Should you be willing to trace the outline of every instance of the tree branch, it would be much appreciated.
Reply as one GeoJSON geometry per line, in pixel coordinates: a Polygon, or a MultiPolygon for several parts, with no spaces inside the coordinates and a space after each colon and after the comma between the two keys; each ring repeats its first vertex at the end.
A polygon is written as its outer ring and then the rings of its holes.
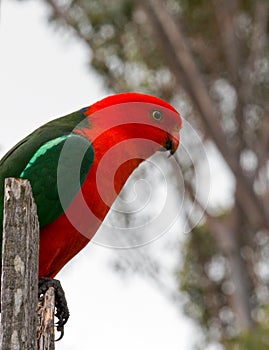
{"type": "Polygon", "coordinates": [[[234,85],[238,87],[238,83],[239,61],[239,43],[235,33],[236,33],[235,16],[236,15],[237,1],[233,0],[212,0],[213,6],[215,10],[215,15],[217,19],[219,27],[219,33],[222,38],[223,50],[226,58],[228,70],[230,73],[231,79],[234,85]]]}

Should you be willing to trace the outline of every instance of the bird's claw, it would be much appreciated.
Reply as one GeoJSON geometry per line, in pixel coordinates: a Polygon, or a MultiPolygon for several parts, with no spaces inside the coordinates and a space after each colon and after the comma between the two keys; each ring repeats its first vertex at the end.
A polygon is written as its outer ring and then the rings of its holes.
{"type": "Polygon", "coordinates": [[[57,331],[60,332],[60,336],[54,341],[58,341],[62,339],[64,335],[64,325],[60,325],[59,322],[57,322],[56,327],[57,331]]]}
{"type": "Polygon", "coordinates": [[[54,279],[46,277],[42,277],[39,281],[38,288],[38,294],[39,298],[43,293],[43,296],[48,289],[48,288],[53,287],[55,291],[55,306],[57,310],[55,314],[55,315],[58,319],[58,322],[56,324],[56,328],[59,333],[60,331],[60,335],[59,338],[55,341],[59,341],[64,335],[64,326],[66,323],[69,317],[69,311],[66,300],[64,291],[61,285],[59,280],[54,279]]]}
{"type": "MultiPolygon", "coordinates": [[[[66,304],[64,306],[60,304],[58,307],[56,303],[57,309],[57,313],[56,311],[55,315],[58,319],[58,321],[56,324],[56,328],[59,333],[60,331],[60,335],[59,338],[55,341],[59,341],[64,335],[64,326],[66,323],[69,317],[69,311],[66,304]]],[[[66,300],[64,301],[66,302],[66,300]]]]}

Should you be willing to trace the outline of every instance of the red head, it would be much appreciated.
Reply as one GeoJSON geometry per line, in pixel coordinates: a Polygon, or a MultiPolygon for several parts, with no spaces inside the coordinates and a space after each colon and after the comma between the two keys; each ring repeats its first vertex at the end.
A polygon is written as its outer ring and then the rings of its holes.
{"type": "Polygon", "coordinates": [[[87,133],[93,144],[99,148],[100,142],[106,144],[106,149],[115,145],[124,140],[128,140],[129,145],[134,152],[133,157],[139,157],[146,158],[156,151],[161,148],[165,148],[173,154],[176,150],[179,144],[179,131],[182,126],[182,120],[179,114],[170,104],[159,98],[143,94],[135,93],[124,93],[108,97],[94,104],[87,109],[85,113],[89,119],[89,124],[93,127],[87,133]],[[144,148],[143,141],[152,141],[151,147],[149,146],[144,148]]]}

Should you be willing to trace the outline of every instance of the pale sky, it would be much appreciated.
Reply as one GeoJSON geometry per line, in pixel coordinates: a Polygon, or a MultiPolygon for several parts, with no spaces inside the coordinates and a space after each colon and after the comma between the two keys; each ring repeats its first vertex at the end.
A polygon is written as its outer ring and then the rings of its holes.
{"type": "MultiPolygon", "coordinates": [[[[107,95],[100,78],[88,69],[88,52],[86,48],[61,32],[55,32],[46,22],[45,8],[37,1],[18,2],[11,0],[2,2],[1,17],[1,58],[0,151],[1,156],[18,141],[39,126],[50,120],[88,105],[107,95]]],[[[108,349],[127,350],[148,349],[191,350],[198,338],[198,331],[191,321],[181,314],[150,284],[138,276],[124,280],[107,266],[110,260],[116,252],[90,243],[86,248],[67,265],[58,276],[65,290],[71,315],[65,330],[65,336],[56,346],[56,350],[87,349],[101,350],[108,349]]]]}

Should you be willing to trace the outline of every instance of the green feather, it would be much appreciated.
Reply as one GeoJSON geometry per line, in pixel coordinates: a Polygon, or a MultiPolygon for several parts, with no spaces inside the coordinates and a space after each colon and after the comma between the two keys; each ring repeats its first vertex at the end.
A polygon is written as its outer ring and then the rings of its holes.
{"type": "Polygon", "coordinates": [[[49,141],[40,147],[30,160],[26,167],[23,171],[20,176],[21,177],[23,178],[28,168],[29,168],[34,165],[38,158],[43,156],[48,151],[59,144],[63,142],[62,141],[66,140],[67,136],[65,135],[49,141]]]}

